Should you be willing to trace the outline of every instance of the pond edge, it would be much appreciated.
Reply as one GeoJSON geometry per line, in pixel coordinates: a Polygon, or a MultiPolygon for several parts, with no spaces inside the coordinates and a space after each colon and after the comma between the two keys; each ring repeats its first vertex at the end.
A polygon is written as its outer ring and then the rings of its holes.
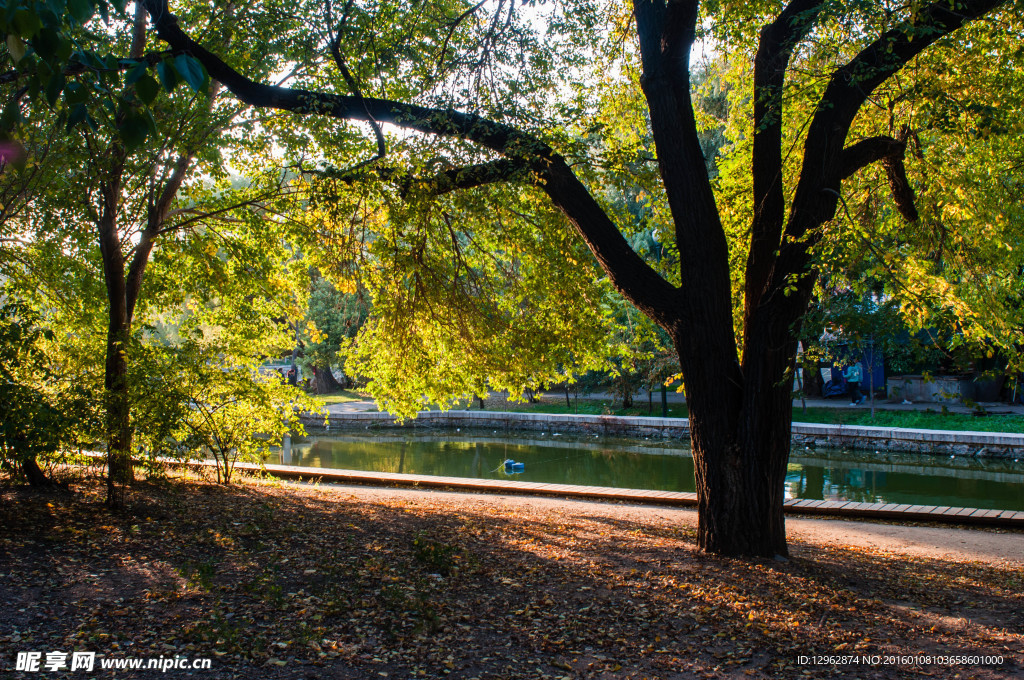
{"type": "MultiPolygon", "coordinates": [[[[374,472],[285,465],[237,463],[235,468],[257,473],[267,473],[278,478],[320,483],[385,485],[429,489],[447,489],[483,493],[539,495],[604,502],[622,502],[681,507],[697,507],[697,493],[540,483],[505,480],[487,480],[470,478],[420,475],[404,473],[374,472]]],[[[1020,511],[902,504],[800,499],[790,499],[783,502],[786,514],[812,515],[860,519],[934,522],[949,524],[1024,529],[1024,512],[1020,511]]],[[[201,462],[190,465],[207,466],[213,463],[201,462]]]]}
{"type": "MultiPolygon", "coordinates": [[[[326,418],[310,414],[302,416],[303,423],[309,427],[330,429],[423,428],[475,428],[510,431],[544,431],[593,434],[612,436],[637,436],[685,439],[689,437],[688,419],[627,416],[612,416],[483,411],[450,410],[420,412],[417,418],[400,421],[388,413],[374,412],[330,412],[326,418]]],[[[795,446],[905,452],[1000,458],[1018,458],[1024,456],[1024,434],[991,432],[934,430],[903,428],[804,423],[794,422],[792,426],[792,441],[795,446]]]]}

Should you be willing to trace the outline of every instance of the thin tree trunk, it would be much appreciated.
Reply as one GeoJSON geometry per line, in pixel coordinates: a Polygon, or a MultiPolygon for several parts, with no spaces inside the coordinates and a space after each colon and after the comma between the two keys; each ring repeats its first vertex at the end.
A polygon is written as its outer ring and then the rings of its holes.
{"type": "Polygon", "coordinates": [[[103,188],[103,211],[98,222],[98,234],[108,299],[108,328],[106,344],[105,378],[106,424],[108,476],[107,503],[115,508],[123,504],[123,486],[134,480],[134,473],[131,458],[131,444],[130,406],[128,391],[126,345],[130,331],[129,313],[127,307],[125,269],[116,222],[120,193],[120,172],[119,170],[103,188]]]}
{"type": "Polygon", "coordinates": [[[134,480],[134,470],[131,458],[132,436],[130,420],[130,403],[127,381],[127,372],[126,343],[130,330],[126,321],[112,306],[107,337],[105,379],[106,403],[106,430],[108,449],[108,488],[109,502],[115,506],[120,503],[114,496],[120,495],[115,491],[115,486],[129,484],[134,480]]]}

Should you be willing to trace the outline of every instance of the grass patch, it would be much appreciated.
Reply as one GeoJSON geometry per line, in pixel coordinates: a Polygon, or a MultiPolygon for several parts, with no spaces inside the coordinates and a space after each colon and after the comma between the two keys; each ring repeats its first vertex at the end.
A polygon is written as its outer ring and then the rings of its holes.
{"type": "MultiPolygon", "coordinates": [[[[488,399],[486,410],[559,414],[638,416],[662,417],[661,401],[656,401],[650,411],[647,402],[636,401],[632,407],[624,408],[613,402],[589,399],[580,399],[567,407],[564,398],[557,398],[545,394],[538,403],[525,403],[509,402],[493,403],[488,399]]],[[[668,407],[668,417],[683,418],[688,417],[688,410],[686,404],[670,403],[668,407]]],[[[465,403],[456,407],[470,410],[480,410],[477,401],[470,405],[465,403]]]]}
{"type": "MultiPolygon", "coordinates": [[[[794,422],[945,430],[1003,432],[1015,433],[1024,432],[1024,415],[980,415],[944,412],[937,410],[888,410],[879,406],[872,420],[870,409],[839,406],[834,408],[822,407],[810,407],[805,410],[796,405],[793,414],[794,422]]],[[[584,399],[574,400],[572,406],[566,406],[564,398],[544,394],[538,403],[526,403],[506,402],[502,399],[488,399],[486,410],[562,414],[662,417],[660,401],[656,398],[650,412],[648,402],[637,400],[631,408],[624,409],[605,400],[584,399]]],[[[677,418],[689,417],[686,404],[669,403],[668,417],[677,418]]],[[[479,411],[478,401],[471,404],[463,403],[455,407],[479,411]]]]}
{"type": "Polygon", "coordinates": [[[795,407],[793,417],[794,422],[894,427],[920,429],[1001,432],[1018,433],[1024,431],[1024,417],[1017,415],[996,415],[976,416],[972,414],[946,413],[929,409],[922,411],[902,411],[877,409],[873,420],[868,409],[837,409],[810,407],[805,410],[795,407]]]}
{"type": "Polygon", "coordinates": [[[371,398],[367,395],[350,390],[342,390],[333,394],[321,395],[315,397],[325,405],[353,402],[356,401],[364,401],[371,398]]]}

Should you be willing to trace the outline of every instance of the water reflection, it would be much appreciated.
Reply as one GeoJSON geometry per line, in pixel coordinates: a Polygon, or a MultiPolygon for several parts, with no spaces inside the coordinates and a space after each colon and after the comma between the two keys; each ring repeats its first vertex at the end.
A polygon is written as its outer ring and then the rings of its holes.
{"type": "Polygon", "coordinates": [[[796,498],[931,505],[945,505],[957,507],[976,507],[1011,510],[1024,510],[1024,470],[1018,465],[996,461],[985,463],[971,461],[957,468],[938,457],[933,465],[922,465],[920,456],[911,462],[876,462],[837,455],[825,465],[820,459],[803,459],[793,456],[786,482],[786,497],[796,498]]]}
{"type": "MultiPolygon", "coordinates": [[[[268,462],[303,466],[489,479],[513,478],[525,481],[675,491],[695,491],[693,464],[688,447],[676,441],[520,433],[514,441],[499,435],[488,437],[433,432],[429,433],[333,434],[285,441],[284,445],[268,462]],[[509,474],[503,464],[508,458],[526,464],[523,473],[509,474]]],[[[795,498],[960,506],[1024,511],[1024,464],[1011,461],[879,453],[873,454],[799,450],[792,454],[786,480],[786,498],[795,498]]]]}

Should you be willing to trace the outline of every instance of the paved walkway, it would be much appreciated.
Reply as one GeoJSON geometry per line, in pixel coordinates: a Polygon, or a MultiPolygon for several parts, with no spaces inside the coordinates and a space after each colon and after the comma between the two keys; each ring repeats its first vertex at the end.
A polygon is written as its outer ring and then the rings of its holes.
{"type": "MultiPolygon", "coordinates": [[[[354,483],[411,487],[455,489],[488,493],[524,494],[604,501],[616,501],[655,505],[693,507],[697,505],[696,493],[511,481],[364,471],[284,465],[266,465],[262,468],[274,476],[285,478],[319,479],[331,483],[354,483]]],[[[797,499],[790,499],[783,504],[787,513],[805,515],[819,515],[869,519],[934,522],[946,524],[1020,528],[1024,528],[1024,512],[900,504],[889,504],[797,499]]],[[[259,465],[238,463],[237,468],[257,471],[261,469],[259,465]]]]}

